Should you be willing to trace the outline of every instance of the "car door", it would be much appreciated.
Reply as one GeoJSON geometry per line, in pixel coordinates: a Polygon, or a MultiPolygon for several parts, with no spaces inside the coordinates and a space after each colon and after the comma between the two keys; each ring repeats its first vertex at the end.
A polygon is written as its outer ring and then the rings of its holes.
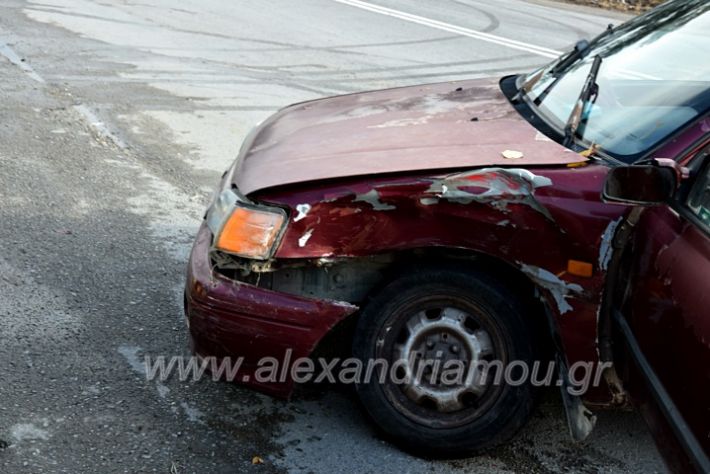
{"type": "Polygon", "coordinates": [[[655,434],[660,448],[675,470],[686,472],[690,469],[700,472],[710,472],[708,457],[710,450],[710,159],[710,145],[689,160],[692,172],[670,204],[646,208],[641,214],[630,244],[624,298],[616,304],[615,319],[619,334],[623,338],[632,395],[641,401],[642,411],[655,434]]]}

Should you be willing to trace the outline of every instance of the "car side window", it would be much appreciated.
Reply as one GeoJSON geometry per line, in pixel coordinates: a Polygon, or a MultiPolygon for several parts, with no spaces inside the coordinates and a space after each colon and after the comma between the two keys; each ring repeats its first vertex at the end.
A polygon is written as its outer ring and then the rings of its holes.
{"type": "Polygon", "coordinates": [[[687,205],[691,211],[698,217],[706,229],[710,231],[710,154],[706,154],[704,161],[705,161],[703,168],[690,193],[688,198],[687,205]]]}

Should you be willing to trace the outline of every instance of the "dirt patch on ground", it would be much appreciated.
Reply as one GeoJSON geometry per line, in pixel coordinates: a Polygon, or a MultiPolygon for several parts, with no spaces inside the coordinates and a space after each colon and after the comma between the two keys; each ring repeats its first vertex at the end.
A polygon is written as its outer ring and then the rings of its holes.
{"type": "Polygon", "coordinates": [[[664,0],[564,0],[568,3],[580,4],[596,6],[597,7],[632,12],[642,12],[661,4],[664,0]]]}

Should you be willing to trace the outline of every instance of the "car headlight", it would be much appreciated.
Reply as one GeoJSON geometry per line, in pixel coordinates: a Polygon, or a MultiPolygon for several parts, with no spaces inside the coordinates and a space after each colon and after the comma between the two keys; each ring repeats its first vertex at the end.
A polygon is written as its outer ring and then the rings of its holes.
{"type": "Polygon", "coordinates": [[[213,247],[224,252],[242,257],[260,260],[266,260],[272,256],[286,221],[286,212],[280,208],[255,205],[246,201],[231,189],[223,190],[208,211],[207,216],[207,225],[214,236],[213,247]]]}

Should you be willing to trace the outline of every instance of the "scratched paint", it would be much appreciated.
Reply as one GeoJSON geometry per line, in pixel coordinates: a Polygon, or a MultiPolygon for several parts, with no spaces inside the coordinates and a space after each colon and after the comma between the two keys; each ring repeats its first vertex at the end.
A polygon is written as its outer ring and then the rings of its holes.
{"type": "Polygon", "coordinates": [[[305,246],[311,237],[314,231],[314,229],[309,229],[299,238],[298,243],[299,247],[305,247],[305,246]]]}
{"type": "Polygon", "coordinates": [[[353,202],[365,202],[371,205],[374,210],[383,211],[396,209],[396,206],[381,202],[377,190],[372,189],[367,192],[356,196],[353,202]]]}
{"type": "Polygon", "coordinates": [[[420,197],[420,202],[422,205],[429,206],[433,205],[438,204],[439,200],[438,198],[430,197],[422,197],[421,199],[420,197]]]}
{"type": "Polygon", "coordinates": [[[558,277],[554,274],[542,268],[525,264],[521,264],[521,271],[530,277],[538,286],[548,290],[553,297],[557,305],[560,314],[565,314],[573,309],[567,299],[571,297],[575,294],[579,294],[583,292],[583,288],[579,284],[568,283],[558,277]]]}
{"type": "Polygon", "coordinates": [[[296,207],[297,214],[293,220],[295,222],[297,222],[305,218],[308,214],[308,213],[311,209],[311,205],[306,203],[302,203],[304,204],[298,204],[296,207]]]}
{"type": "Polygon", "coordinates": [[[439,199],[462,204],[469,204],[473,202],[487,203],[503,212],[507,212],[507,204],[516,203],[526,204],[541,213],[549,219],[553,220],[548,210],[534,198],[535,189],[552,185],[551,179],[536,175],[525,169],[486,168],[469,172],[452,175],[443,179],[433,181],[426,193],[430,196],[421,198],[420,202],[425,205],[431,205],[437,203],[432,199],[439,199]],[[475,192],[477,188],[485,189],[483,192],[475,192]]]}
{"type": "Polygon", "coordinates": [[[609,263],[613,254],[612,241],[618,226],[621,222],[622,218],[610,222],[601,236],[601,241],[598,262],[599,268],[603,271],[607,271],[609,263]]]}

